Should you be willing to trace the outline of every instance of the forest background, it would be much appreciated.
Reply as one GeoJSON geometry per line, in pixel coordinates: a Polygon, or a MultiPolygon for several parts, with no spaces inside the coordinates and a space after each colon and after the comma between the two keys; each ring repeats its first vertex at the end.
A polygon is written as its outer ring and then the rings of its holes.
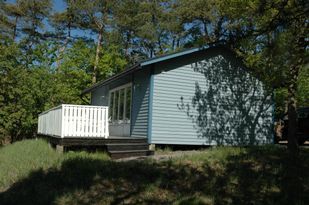
{"type": "Polygon", "coordinates": [[[255,0],[249,1],[237,0],[103,0],[22,0],[10,1],[0,0],[0,144],[10,143],[19,140],[36,136],[38,114],[45,110],[62,103],[89,104],[89,96],[81,96],[82,90],[99,81],[108,78],[140,60],[220,41],[233,50],[253,72],[266,82],[273,89],[276,106],[275,115],[279,119],[285,112],[289,114],[292,127],[296,125],[296,108],[309,106],[308,29],[308,2],[300,0],[255,0]]]}

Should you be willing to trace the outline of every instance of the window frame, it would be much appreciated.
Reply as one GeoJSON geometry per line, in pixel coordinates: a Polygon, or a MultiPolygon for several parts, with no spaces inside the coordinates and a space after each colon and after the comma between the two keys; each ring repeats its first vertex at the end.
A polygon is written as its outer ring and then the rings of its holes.
{"type": "Polygon", "coordinates": [[[110,90],[109,91],[109,100],[108,104],[109,108],[109,112],[111,112],[112,110],[112,112],[111,116],[109,113],[109,122],[112,124],[122,124],[127,123],[129,124],[131,120],[132,94],[132,82],[125,84],[114,88],[110,90]],[[123,102],[123,107],[122,120],[119,120],[120,112],[120,107],[121,101],[120,103],[121,96],[120,98],[121,92],[122,89],[124,91],[123,102]],[[129,88],[131,89],[131,93],[129,106],[130,104],[129,108],[127,105],[127,89],[129,88]],[[131,109],[130,110],[130,119],[126,119],[126,112],[128,108],[131,109]],[[113,92],[113,106],[117,106],[117,110],[116,112],[114,107],[111,107],[111,96],[113,92]],[[116,94],[118,94],[118,100],[117,105],[115,104],[116,94]],[[116,117],[114,116],[117,112],[117,116],[116,117]]]}

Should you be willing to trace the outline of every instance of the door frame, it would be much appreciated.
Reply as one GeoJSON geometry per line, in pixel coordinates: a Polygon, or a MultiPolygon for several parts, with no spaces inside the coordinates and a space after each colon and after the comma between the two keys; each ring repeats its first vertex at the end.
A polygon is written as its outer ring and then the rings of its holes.
{"type": "MultiPolygon", "coordinates": [[[[132,91],[132,82],[128,82],[130,83],[127,83],[109,90],[109,96],[108,103],[109,111],[113,113],[111,115],[109,112],[109,120],[110,132],[113,136],[113,132],[118,136],[130,136],[130,134],[131,124],[130,126],[131,120],[132,102],[133,98],[132,91]],[[117,115],[116,120],[113,120],[115,109],[111,107],[111,93],[117,93],[116,92],[118,91],[117,113],[117,115]],[[123,106],[122,120],[118,120],[118,119],[120,115],[119,110],[120,112],[120,100],[119,102],[120,96],[120,92],[118,92],[121,90],[124,89],[123,106]],[[129,119],[125,119],[126,117],[126,113],[128,108],[127,105],[127,88],[130,88],[131,92],[130,93],[130,110],[130,117],[129,119]]],[[[116,95],[114,94],[113,97],[113,101],[115,104],[116,99],[116,95]]]]}

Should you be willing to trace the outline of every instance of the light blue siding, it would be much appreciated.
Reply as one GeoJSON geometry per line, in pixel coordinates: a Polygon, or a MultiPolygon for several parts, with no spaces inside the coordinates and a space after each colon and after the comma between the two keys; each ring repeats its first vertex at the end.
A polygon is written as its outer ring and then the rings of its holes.
{"type": "Polygon", "coordinates": [[[149,91],[150,73],[150,69],[144,69],[146,70],[136,72],[134,75],[133,86],[132,116],[131,117],[131,136],[147,137],[148,127],[148,120],[149,98],[149,91]]]}
{"type": "Polygon", "coordinates": [[[227,52],[223,50],[210,49],[197,54],[165,63],[156,64],[154,73],[153,80],[151,143],[158,144],[219,145],[240,145],[270,143],[272,140],[272,102],[271,97],[266,90],[261,82],[250,74],[236,59],[227,52]]]}

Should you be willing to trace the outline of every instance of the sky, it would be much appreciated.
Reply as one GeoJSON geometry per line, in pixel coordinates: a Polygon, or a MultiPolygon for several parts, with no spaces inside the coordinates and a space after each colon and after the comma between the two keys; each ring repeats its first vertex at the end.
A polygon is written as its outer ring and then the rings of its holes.
{"type": "Polygon", "coordinates": [[[61,11],[65,10],[66,9],[66,5],[64,1],[62,0],[53,0],[53,2],[54,10],[58,12],[61,11]]]}

